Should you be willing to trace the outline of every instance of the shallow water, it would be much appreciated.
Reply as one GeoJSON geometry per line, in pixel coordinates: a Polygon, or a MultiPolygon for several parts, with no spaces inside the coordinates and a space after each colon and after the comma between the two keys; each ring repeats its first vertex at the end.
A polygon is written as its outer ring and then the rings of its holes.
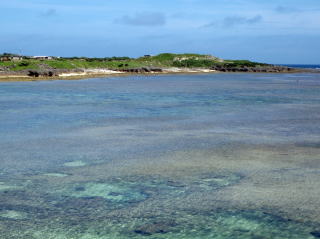
{"type": "Polygon", "coordinates": [[[16,82],[0,83],[0,238],[55,239],[170,238],[320,238],[320,123],[320,74],[209,74],[196,75],[131,76],[118,78],[104,78],[74,81],[16,82]]]}

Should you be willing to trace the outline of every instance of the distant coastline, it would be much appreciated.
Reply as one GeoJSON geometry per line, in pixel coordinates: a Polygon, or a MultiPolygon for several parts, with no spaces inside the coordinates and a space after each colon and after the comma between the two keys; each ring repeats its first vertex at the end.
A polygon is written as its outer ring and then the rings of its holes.
{"type": "Polygon", "coordinates": [[[76,79],[111,76],[134,74],[182,74],[215,73],[227,72],[240,73],[285,73],[308,72],[316,72],[316,68],[299,65],[275,65],[249,61],[247,60],[226,60],[210,55],[188,54],[176,54],[166,53],[154,56],[147,55],[137,58],[122,57],[100,58],[73,57],[67,58],[44,56],[29,57],[6,53],[0,56],[0,81],[23,81],[69,79],[76,79]]]}
{"type": "Polygon", "coordinates": [[[278,65],[291,67],[294,68],[312,69],[316,69],[320,70],[320,64],[278,64],[278,65]]]}

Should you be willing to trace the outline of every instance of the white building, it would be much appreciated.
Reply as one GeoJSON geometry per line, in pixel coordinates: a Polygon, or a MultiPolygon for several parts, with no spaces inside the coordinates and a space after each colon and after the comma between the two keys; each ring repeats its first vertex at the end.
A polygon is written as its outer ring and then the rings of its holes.
{"type": "Polygon", "coordinates": [[[50,56],[34,56],[31,58],[39,60],[50,60],[54,58],[50,56]]]}

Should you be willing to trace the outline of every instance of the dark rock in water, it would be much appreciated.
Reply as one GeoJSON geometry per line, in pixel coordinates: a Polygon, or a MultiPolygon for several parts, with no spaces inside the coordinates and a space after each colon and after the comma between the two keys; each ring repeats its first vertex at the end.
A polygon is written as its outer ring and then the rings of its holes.
{"type": "Polygon", "coordinates": [[[85,187],[79,186],[80,187],[76,187],[75,190],[76,191],[80,192],[81,191],[85,191],[85,187]]]}
{"type": "Polygon", "coordinates": [[[135,230],[134,231],[135,233],[148,236],[151,235],[161,233],[159,234],[164,234],[170,232],[173,227],[177,225],[176,224],[174,221],[167,220],[169,221],[163,222],[157,222],[149,224],[146,224],[139,227],[135,230]]]}
{"type": "Polygon", "coordinates": [[[107,195],[112,196],[122,196],[122,194],[118,192],[111,192],[107,195]]]}
{"type": "Polygon", "coordinates": [[[168,186],[178,188],[182,188],[186,187],[186,185],[180,182],[173,181],[169,180],[167,183],[168,186]]]}
{"type": "Polygon", "coordinates": [[[310,233],[312,235],[317,238],[320,238],[320,231],[314,231],[310,233]]]}

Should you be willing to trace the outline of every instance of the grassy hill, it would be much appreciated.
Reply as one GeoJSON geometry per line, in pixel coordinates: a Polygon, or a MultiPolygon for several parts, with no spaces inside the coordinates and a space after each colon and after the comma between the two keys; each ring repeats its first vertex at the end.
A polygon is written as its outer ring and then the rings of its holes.
{"type": "Polygon", "coordinates": [[[24,57],[24,59],[19,61],[0,61],[0,68],[11,71],[15,71],[31,69],[35,70],[52,68],[53,69],[76,69],[83,68],[87,69],[94,68],[104,68],[117,70],[122,69],[145,67],[158,67],[162,68],[167,67],[176,67],[199,68],[209,68],[215,65],[228,66],[245,66],[252,67],[261,65],[265,65],[265,64],[243,60],[224,60],[210,55],[192,54],[180,54],[165,53],[154,56],[146,56],[138,58],[121,57],[101,58],[88,58],[84,57],[62,58],[57,58],[49,60],[40,60],[24,57]]]}

